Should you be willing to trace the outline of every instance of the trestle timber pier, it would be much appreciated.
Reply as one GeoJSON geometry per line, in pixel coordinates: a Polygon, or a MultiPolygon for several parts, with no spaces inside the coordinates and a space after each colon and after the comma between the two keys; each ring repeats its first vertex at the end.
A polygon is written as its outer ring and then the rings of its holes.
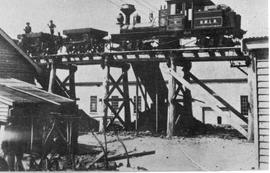
{"type": "MultiPolygon", "coordinates": [[[[198,48],[196,47],[192,48],[168,49],[146,50],[124,51],[105,52],[97,54],[95,53],[75,54],[57,55],[37,56],[31,57],[38,65],[62,69],[69,69],[70,74],[64,81],[60,81],[56,75],[52,76],[50,81],[56,80],[59,86],[65,90],[68,79],[71,90],[75,90],[75,82],[74,75],[76,66],[87,65],[100,65],[107,72],[103,83],[106,93],[103,99],[104,106],[103,111],[104,115],[103,122],[104,127],[108,127],[117,119],[127,131],[131,127],[130,103],[134,105],[138,104],[129,98],[128,80],[127,73],[132,66],[136,79],[136,89],[141,92],[146,105],[146,110],[154,109],[155,115],[155,126],[157,132],[167,131],[167,136],[170,137],[175,134],[175,127],[178,123],[185,128],[191,128],[193,124],[192,107],[192,88],[190,84],[191,79],[201,86],[201,90],[206,93],[211,101],[207,102],[209,107],[223,115],[223,113],[217,103],[220,103],[230,110],[238,119],[246,124],[248,123],[247,118],[243,116],[227,101],[220,97],[210,88],[204,84],[197,77],[190,73],[192,67],[192,63],[198,62],[237,61],[242,61],[245,67],[250,65],[250,59],[249,55],[243,53],[241,47],[230,47],[198,48]],[[170,75],[169,83],[167,88],[159,66],[160,63],[167,63],[167,71],[170,75]],[[116,111],[110,103],[114,100],[111,98],[113,91],[118,91],[121,96],[117,101],[123,102],[116,111]],[[123,73],[116,80],[110,70],[112,68],[120,69],[123,73]],[[155,104],[155,108],[151,108],[147,102],[147,94],[155,104]],[[108,108],[113,114],[113,119],[108,119],[107,114],[108,108]],[[183,100],[175,99],[180,91],[183,96],[183,100]],[[124,109],[124,119],[120,117],[120,112],[124,109]],[[182,71],[176,72],[177,66],[181,66],[182,71]],[[120,86],[120,82],[123,86],[123,90],[120,86]],[[144,92],[142,86],[146,87],[144,92]],[[111,87],[107,84],[111,83],[111,87]]],[[[247,138],[249,132],[248,132],[240,125],[232,121],[231,125],[247,138]]],[[[73,99],[76,91],[71,91],[73,99]]]]}

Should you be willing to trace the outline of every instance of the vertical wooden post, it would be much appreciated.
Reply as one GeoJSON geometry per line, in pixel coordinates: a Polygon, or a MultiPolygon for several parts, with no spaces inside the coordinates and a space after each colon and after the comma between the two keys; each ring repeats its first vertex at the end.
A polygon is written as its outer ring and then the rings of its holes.
{"type": "Polygon", "coordinates": [[[54,93],[53,92],[53,88],[56,76],[56,68],[54,62],[52,62],[50,66],[50,76],[49,81],[48,92],[54,93]]]}
{"type": "Polygon", "coordinates": [[[76,100],[76,94],[75,79],[75,71],[73,66],[68,67],[70,68],[69,71],[70,75],[69,82],[69,86],[70,92],[69,94],[71,98],[72,99],[76,100]]]}
{"type": "Polygon", "coordinates": [[[145,85],[144,88],[144,97],[145,105],[148,105],[146,106],[147,110],[150,110],[150,108],[147,101],[148,101],[147,98],[147,93],[148,95],[145,85]]]}
{"type": "Polygon", "coordinates": [[[73,171],[75,168],[75,162],[74,164],[75,160],[74,153],[77,153],[78,149],[77,149],[78,147],[77,145],[78,141],[77,143],[78,134],[77,136],[78,128],[78,124],[76,121],[74,124],[74,119],[70,119],[72,120],[69,120],[69,135],[70,145],[69,143],[70,154],[72,169],[73,171]],[[74,139],[73,141],[74,136],[76,139],[76,143],[74,143],[74,139]],[[76,134],[75,136],[72,134],[76,134]]]}
{"type": "Polygon", "coordinates": [[[108,111],[108,107],[106,103],[108,98],[109,88],[109,82],[110,68],[108,64],[108,57],[106,57],[105,60],[105,64],[104,68],[105,72],[105,75],[103,83],[104,89],[103,108],[103,115],[104,113],[102,124],[103,122],[103,129],[102,129],[104,137],[104,146],[105,154],[104,152],[105,158],[105,166],[106,170],[108,168],[107,155],[107,146],[106,131],[107,127],[108,111]]]}
{"type": "Polygon", "coordinates": [[[202,123],[205,124],[205,107],[202,107],[202,123]]]}
{"type": "MultiPolygon", "coordinates": [[[[104,68],[105,74],[103,84],[104,89],[103,106],[103,119],[101,119],[101,121],[99,129],[100,132],[105,132],[106,130],[107,124],[108,108],[107,103],[106,105],[106,100],[108,96],[109,88],[109,82],[110,68],[107,63],[108,62],[105,62],[105,64],[104,68]]],[[[104,60],[106,61],[108,60],[104,60]]]]}
{"type": "MultiPolygon", "coordinates": [[[[156,92],[155,99],[155,113],[156,117],[155,115],[156,119],[155,117],[156,122],[156,126],[155,124],[156,129],[155,129],[157,134],[159,126],[158,123],[159,125],[159,95],[158,97],[159,92],[159,88],[157,78],[155,74],[155,94],[156,92]]],[[[156,71],[155,73],[156,74],[156,71]]]]}
{"type": "Polygon", "coordinates": [[[33,149],[34,133],[34,122],[33,115],[31,115],[31,133],[30,137],[31,135],[30,139],[31,137],[30,142],[30,151],[34,150],[33,149]]]}
{"type": "MultiPolygon", "coordinates": [[[[173,102],[174,92],[175,94],[176,88],[176,82],[173,76],[171,75],[169,80],[168,93],[168,110],[167,127],[167,137],[170,138],[173,136],[174,130],[174,122],[175,110],[175,106],[173,102]]],[[[174,61],[174,56],[170,55],[170,68],[174,71],[176,71],[176,67],[174,61]]]]}
{"type": "MultiPolygon", "coordinates": [[[[183,128],[188,129],[192,129],[193,124],[193,120],[192,103],[192,97],[190,89],[186,88],[185,88],[183,93],[184,111],[183,117],[182,121],[185,121],[181,124],[183,124],[183,128]]],[[[187,62],[183,64],[183,68],[182,71],[184,72],[184,76],[183,77],[186,81],[190,82],[190,78],[188,74],[190,71],[192,66],[191,62],[187,62]]]]}
{"type": "Polygon", "coordinates": [[[71,144],[70,132],[70,128],[69,121],[67,118],[66,123],[66,134],[67,144],[68,154],[72,153],[71,152],[70,144],[71,144]]]}
{"type": "Polygon", "coordinates": [[[139,82],[137,76],[136,79],[136,104],[135,102],[136,108],[136,121],[135,128],[137,133],[138,131],[138,119],[139,114],[138,110],[139,112],[138,105],[138,98],[139,86],[139,82]]]}
{"type": "Polygon", "coordinates": [[[249,142],[253,142],[254,140],[254,118],[257,117],[256,103],[257,95],[257,89],[256,70],[256,60],[252,55],[250,64],[248,68],[248,82],[249,94],[248,101],[249,105],[248,114],[248,140],[249,142]]]}
{"type": "Polygon", "coordinates": [[[125,126],[126,130],[129,130],[131,126],[131,120],[130,105],[129,94],[128,77],[128,68],[124,67],[122,68],[123,76],[123,87],[124,97],[125,113],[125,126]]]}

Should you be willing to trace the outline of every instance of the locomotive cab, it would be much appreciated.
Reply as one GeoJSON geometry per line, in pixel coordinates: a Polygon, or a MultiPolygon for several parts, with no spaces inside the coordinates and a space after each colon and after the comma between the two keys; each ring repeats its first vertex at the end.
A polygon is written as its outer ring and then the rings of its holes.
{"type": "Polygon", "coordinates": [[[170,31],[185,30],[189,30],[193,28],[194,23],[193,18],[194,20],[194,13],[195,9],[203,9],[204,6],[209,5],[214,5],[214,3],[212,1],[208,0],[167,0],[168,12],[168,17],[167,30],[170,31]]]}
{"type": "Polygon", "coordinates": [[[167,1],[168,11],[168,19],[167,30],[170,31],[180,30],[189,29],[191,28],[192,14],[191,12],[190,14],[190,10],[192,10],[191,3],[187,3],[186,1],[182,0],[169,0],[167,1]]]}

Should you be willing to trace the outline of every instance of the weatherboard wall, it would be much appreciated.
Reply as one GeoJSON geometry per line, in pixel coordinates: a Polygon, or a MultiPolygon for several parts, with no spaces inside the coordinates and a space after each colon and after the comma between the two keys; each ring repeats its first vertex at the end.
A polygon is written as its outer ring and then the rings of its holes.
{"type": "Polygon", "coordinates": [[[35,73],[33,67],[17,52],[15,48],[13,48],[0,34],[0,78],[15,78],[26,82],[33,83],[34,83],[34,75],[35,73]]]}
{"type": "Polygon", "coordinates": [[[5,104],[0,101],[0,122],[5,122],[7,117],[8,117],[9,106],[5,104]]]}
{"type": "Polygon", "coordinates": [[[256,61],[257,67],[257,91],[258,95],[257,97],[258,125],[258,156],[259,168],[262,169],[268,169],[269,167],[269,62],[268,55],[257,55],[257,63],[256,61]]]}

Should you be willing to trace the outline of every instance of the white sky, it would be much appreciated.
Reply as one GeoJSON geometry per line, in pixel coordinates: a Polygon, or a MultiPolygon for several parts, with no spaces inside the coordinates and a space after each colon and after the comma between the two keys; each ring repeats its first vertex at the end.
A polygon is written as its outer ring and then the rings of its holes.
{"type": "MultiPolygon", "coordinates": [[[[26,22],[30,21],[33,32],[48,32],[47,23],[52,18],[57,26],[57,30],[60,31],[67,29],[85,27],[91,27],[105,30],[114,33],[118,31],[118,27],[116,24],[116,17],[119,12],[119,8],[110,3],[109,0],[0,0],[1,5],[0,8],[0,27],[6,31],[11,36],[15,38],[17,34],[22,33],[26,22]]],[[[242,15],[242,28],[248,31],[245,37],[256,36],[263,36],[268,35],[268,21],[267,14],[268,10],[267,0],[212,0],[214,2],[228,5],[238,13],[242,15]]],[[[154,7],[159,8],[161,4],[165,4],[165,0],[110,0],[117,4],[124,2],[130,2],[136,5],[137,9],[144,19],[149,17],[145,15],[150,12],[149,8],[144,7],[135,1],[146,1],[154,7]]]]}

